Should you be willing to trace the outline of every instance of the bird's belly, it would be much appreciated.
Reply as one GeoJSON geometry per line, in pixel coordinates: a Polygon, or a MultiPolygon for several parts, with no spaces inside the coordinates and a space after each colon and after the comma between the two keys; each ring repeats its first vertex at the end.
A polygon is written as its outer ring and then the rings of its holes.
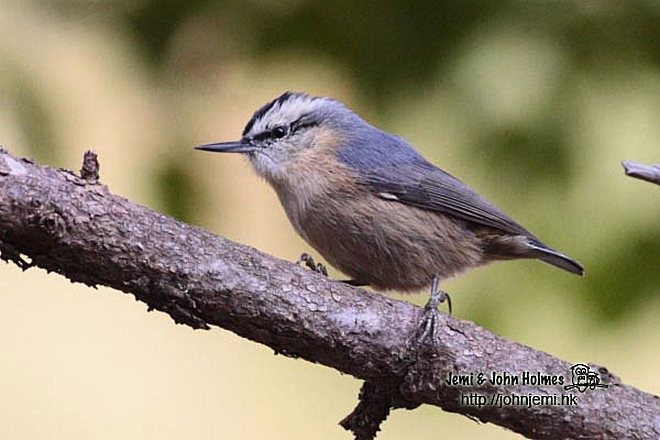
{"type": "Polygon", "coordinates": [[[331,264],[356,280],[380,289],[390,289],[404,292],[419,290],[430,285],[434,275],[439,274],[441,278],[450,277],[470,267],[481,264],[483,253],[479,240],[461,221],[438,213],[407,206],[395,201],[382,200],[374,197],[366,197],[347,200],[324,200],[318,203],[313,202],[303,211],[289,216],[298,232],[331,264]]]}

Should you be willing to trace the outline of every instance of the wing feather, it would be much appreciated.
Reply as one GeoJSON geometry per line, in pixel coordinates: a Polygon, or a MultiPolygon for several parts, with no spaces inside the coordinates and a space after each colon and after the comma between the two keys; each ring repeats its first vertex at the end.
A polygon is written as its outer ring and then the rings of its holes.
{"type": "Polygon", "coordinates": [[[530,232],[498,209],[456,178],[425,161],[420,161],[395,167],[375,167],[362,171],[360,178],[379,197],[391,200],[395,197],[397,202],[454,216],[472,223],[497,229],[515,235],[524,235],[534,240],[538,241],[530,232]]]}

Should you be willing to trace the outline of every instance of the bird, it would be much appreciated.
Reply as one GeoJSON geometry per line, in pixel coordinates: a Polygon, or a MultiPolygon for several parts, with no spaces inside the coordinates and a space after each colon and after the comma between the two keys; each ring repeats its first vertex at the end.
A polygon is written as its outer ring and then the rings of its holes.
{"type": "Polygon", "coordinates": [[[358,286],[370,286],[378,290],[405,293],[431,288],[431,296],[426,308],[425,332],[434,331],[437,307],[447,299],[451,311],[450,295],[438,289],[440,281],[494,261],[517,259],[536,259],[574,274],[583,275],[584,269],[578,262],[550,247],[462,182],[427,160],[405,139],[372,126],[338,100],[299,92],[288,91],[259,108],[248,121],[239,140],[199,145],[196,149],[205,151],[242,154],[247,158],[258,175],[265,179],[275,191],[290,222],[299,235],[333,266],[350,277],[349,283],[358,286]]]}

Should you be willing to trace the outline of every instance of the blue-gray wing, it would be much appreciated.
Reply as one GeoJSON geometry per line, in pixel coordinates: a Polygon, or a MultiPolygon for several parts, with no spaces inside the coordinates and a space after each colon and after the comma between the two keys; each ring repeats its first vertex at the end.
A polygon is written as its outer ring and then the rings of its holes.
{"type": "Polygon", "coordinates": [[[429,210],[439,212],[459,218],[475,224],[490,227],[515,235],[523,235],[537,241],[531,233],[512,219],[503,213],[456,178],[425,161],[414,162],[397,166],[377,167],[361,170],[360,177],[362,183],[369,187],[378,197],[429,210]]]}

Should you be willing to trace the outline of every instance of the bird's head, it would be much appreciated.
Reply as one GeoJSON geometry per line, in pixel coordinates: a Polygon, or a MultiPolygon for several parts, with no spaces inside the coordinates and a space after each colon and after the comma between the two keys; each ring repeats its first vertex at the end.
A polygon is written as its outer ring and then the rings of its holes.
{"type": "Polygon", "coordinates": [[[338,144],[345,127],[355,122],[357,117],[340,102],[324,97],[315,97],[300,93],[287,92],[256,110],[245,127],[240,140],[202,145],[195,148],[206,151],[233,153],[241,153],[247,156],[257,173],[271,182],[285,178],[290,166],[294,164],[298,156],[305,151],[333,144],[338,144]]]}

